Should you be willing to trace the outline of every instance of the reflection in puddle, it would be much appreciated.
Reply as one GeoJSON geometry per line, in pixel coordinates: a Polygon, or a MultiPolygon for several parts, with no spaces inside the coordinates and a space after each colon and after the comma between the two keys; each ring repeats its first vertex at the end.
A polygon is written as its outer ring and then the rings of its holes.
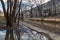
{"type": "MultiPolygon", "coordinates": [[[[50,37],[45,35],[47,34],[40,32],[40,33],[34,30],[32,30],[28,28],[22,28],[19,33],[21,34],[20,37],[21,37],[20,40],[51,40],[47,37],[50,37]]],[[[6,30],[2,30],[4,31],[0,31],[0,40],[5,40],[6,30]]],[[[14,32],[14,39],[17,40],[17,35],[15,29],[14,32]]]]}
{"type": "Polygon", "coordinates": [[[2,30],[4,31],[0,31],[0,40],[4,40],[4,38],[5,40],[6,30],[2,30]]]}

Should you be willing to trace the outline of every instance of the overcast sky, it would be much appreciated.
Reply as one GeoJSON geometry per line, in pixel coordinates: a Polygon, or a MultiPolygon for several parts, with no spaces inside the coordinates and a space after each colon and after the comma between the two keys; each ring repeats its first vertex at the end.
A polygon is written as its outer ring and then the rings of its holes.
{"type": "MultiPolygon", "coordinates": [[[[24,5],[25,4],[28,4],[29,3],[28,0],[23,0],[24,5]]],[[[43,3],[45,3],[49,1],[50,0],[43,0],[43,3]]],[[[0,2],[0,9],[2,12],[2,6],[0,2]]],[[[4,0],[5,4],[6,4],[6,1],[8,0],[4,0]]],[[[34,4],[33,1],[32,4],[34,4]]],[[[35,4],[34,7],[36,6],[35,4]]],[[[7,6],[8,5],[6,5],[6,6],[7,6]]]]}

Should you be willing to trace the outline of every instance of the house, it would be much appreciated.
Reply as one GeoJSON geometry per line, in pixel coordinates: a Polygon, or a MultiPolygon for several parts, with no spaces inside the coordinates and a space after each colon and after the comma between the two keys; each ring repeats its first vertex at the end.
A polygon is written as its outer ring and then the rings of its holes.
{"type": "Polygon", "coordinates": [[[32,9],[33,17],[38,17],[38,16],[40,17],[41,14],[42,16],[53,16],[54,15],[57,16],[60,15],[60,0],[54,0],[55,6],[54,5],[52,1],[52,0],[45,3],[44,4],[38,6],[40,7],[39,10],[40,10],[41,7],[42,6],[42,9],[41,9],[42,11],[40,11],[41,13],[39,13],[39,11],[38,11],[38,7],[36,7],[32,9]],[[56,8],[56,15],[55,15],[55,8],[56,8]],[[56,6],[56,7],[55,6],[56,6]]]}

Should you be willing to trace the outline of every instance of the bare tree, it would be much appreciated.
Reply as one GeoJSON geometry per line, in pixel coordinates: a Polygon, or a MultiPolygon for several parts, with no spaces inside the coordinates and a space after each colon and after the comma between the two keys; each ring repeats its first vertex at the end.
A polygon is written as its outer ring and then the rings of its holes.
{"type": "MultiPolygon", "coordinates": [[[[6,10],[4,2],[5,1],[1,0],[0,1],[2,5],[3,10],[6,21],[6,31],[7,29],[5,40],[14,40],[13,30],[14,26],[14,22],[15,24],[14,20],[15,16],[16,18],[15,13],[17,16],[18,13],[19,15],[20,16],[20,8],[22,0],[20,1],[19,5],[18,9],[19,8],[18,12],[17,13],[17,14],[16,13],[17,6],[18,0],[7,0],[7,8],[6,10]]],[[[17,39],[20,40],[20,38],[17,39]]],[[[15,20],[16,20],[17,19],[15,19],[15,20]]]]}
{"type": "Polygon", "coordinates": [[[19,26],[19,22],[21,13],[21,6],[22,0],[21,1],[19,5],[19,9],[18,14],[19,12],[18,17],[18,24],[19,26]]]}
{"type": "Polygon", "coordinates": [[[28,0],[30,8],[31,8],[30,13],[30,17],[33,17],[33,12],[32,14],[33,9],[32,11],[33,7],[33,4],[31,4],[32,2],[31,1],[33,0],[28,0]]]}
{"type": "Polygon", "coordinates": [[[32,9],[33,9],[31,5],[31,11],[30,9],[31,16],[29,17],[33,17],[32,9]]]}
{"type": "Polygon", "coordinates": [[[55,11],[54,15],[56,15],[56,9],[55,0],[51,0],[52,3],[54,8],[54,13],[55,11]]]}
{"type": "Polygon", "coordinates": [[[39,17],[43,16],[42,15],[42,2],[44,1],[40,0],[35,0],[35,3],[37,7],[39,13],[39,17]],[[38,1],[38,5],[37,3],[38,1]]]}

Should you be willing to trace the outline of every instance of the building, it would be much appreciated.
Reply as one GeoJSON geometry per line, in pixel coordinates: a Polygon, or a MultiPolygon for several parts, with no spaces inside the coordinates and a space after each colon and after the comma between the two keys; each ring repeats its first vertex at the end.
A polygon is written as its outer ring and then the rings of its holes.
{"type": "Polygon", "coordinates": [[[48,15],[54,15],[55,13],[55,9],[56,8],[56,15],[59,15],[60,13],[60,0],[54,0],[55,5],[56,7],[55,8],[54,5],[52,1],[50,1],[42,5],[44,7],[42,8],[43,14],[48,15]]]}
{"type": "Polygon", "coordinates": [[[42,13],[39,13],[38,8],[39,7],[36,7],[32,9],[33,17],[41,17],[41,15],[44,16],[53,16],[54,15],[57,16],[60,15],[60,0],[54,0],[55,6],[54,5],[52,0],[50,1],[48,1],[48,2],[38,6],[40,7],[39,10],[41,7],[42,5],[42,9],[41,10],[43,11],[39,11],[42,13]],[[56,15],[55,14],[55,8],[56,10],[56,15]]]}

